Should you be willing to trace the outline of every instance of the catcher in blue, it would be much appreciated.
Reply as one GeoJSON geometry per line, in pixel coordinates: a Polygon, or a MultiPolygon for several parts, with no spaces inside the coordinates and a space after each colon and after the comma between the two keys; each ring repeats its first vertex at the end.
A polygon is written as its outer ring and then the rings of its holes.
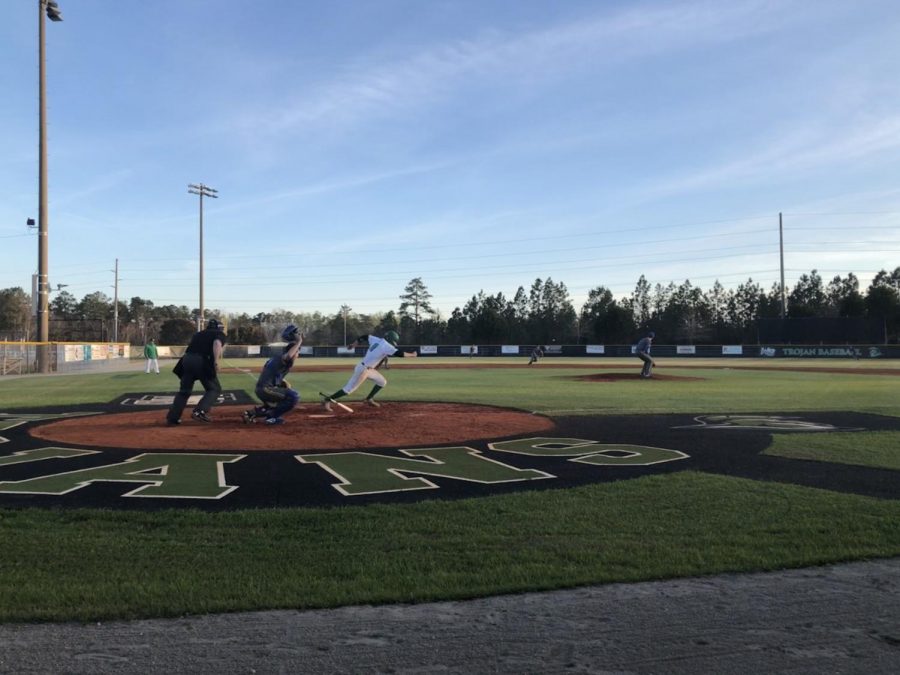
{"type": "Polygon", "coordinates": [[[297,327],[291,323],[282,331],[281,337],[287,343],[280,355],[271,357],[264,365],[255,388],[255,393],[264,405],[246,411],[241,415],[245,424],[253,424],[260,418],[265,424],[276,425],[284,423],[283,415],[296,407],[300,399],[299,393],[284,379],[291,369],[302,343],[302,337],[297,327]]]}
{"type": "Polygon", "coordinates": [[[378,366],[386,357],[395,356],[411,358],[418,356],[417,352],[403,352],[398,350],[399,336],[395,331],[387,331],[383,339],[372,335],[362,335],[356,338],[347,348],[354,349],[362,342],[368,342],[368,349],[363,359],[355,368],[350,378],[345,386],[329,396],[323,396],[323,407],[328,411],[332,410],[331,403],[355,391],[368,378],[374,382],[372,390],[364,400],[365,404],[375,407],[380,407],[374,399],[375,395],[386,386],[387,380],[378,370],[378,366]]]}

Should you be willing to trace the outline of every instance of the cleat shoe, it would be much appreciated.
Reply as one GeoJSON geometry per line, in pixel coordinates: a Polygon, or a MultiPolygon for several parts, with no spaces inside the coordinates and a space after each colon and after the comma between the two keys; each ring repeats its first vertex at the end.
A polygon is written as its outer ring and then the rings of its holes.
{"type": "Polygon", "coordinates": [[[255,412],[248,410],[242,413],[242,419],[245,424],[254,424],[256,420],[255,419],[255,412]]]}
{"type": "Polygon", "coordinates": [[[181,420],[179,419],[167,419],[166,421],[166,425],[169,426],[176,426],[181,424],[181,420]]]}
{"type": "Polygon", "coordinates": [[[366,405],[377,408],[382,406],[378,402],[372,399],[368,398],[367,397],[364,401],[366,405]]]}
{"type": "Polygon", "coordinates": [[[325,411],[330,412],[332,411],[332,405],[333,400],[327,397],[323,397],[322,402],[322,406],[325,411]]]}
{"type": "Polygon", "coordinates": [[[285,423],[284,419],[280,417],[275,417],[277,418],[269,418],[265,420],[265,424],[270,425],[280,425],[285,423]]]}
{"type": "Polygon", "coordinates": [[[205,411],[201,410],[195,410],[192,414],[193,419],[207,423],[211,423],[213,420],[205,411]]]}

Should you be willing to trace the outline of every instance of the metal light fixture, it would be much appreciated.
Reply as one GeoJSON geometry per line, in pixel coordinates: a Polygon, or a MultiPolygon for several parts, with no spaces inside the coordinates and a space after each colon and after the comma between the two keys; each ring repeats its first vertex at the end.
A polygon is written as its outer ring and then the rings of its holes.
{"type": "Polygon", "coordinates": [[[52,21],[56,22],[60,22],[63,20],[62,15],[60,11],[58,3],[54,0],[46,0],[46,13],[47,17],[52,21]]]}

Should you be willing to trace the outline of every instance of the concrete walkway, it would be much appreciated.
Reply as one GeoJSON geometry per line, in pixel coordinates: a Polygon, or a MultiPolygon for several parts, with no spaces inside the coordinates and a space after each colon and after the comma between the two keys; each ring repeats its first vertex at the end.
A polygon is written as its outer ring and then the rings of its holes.
{"type": "Polygon", "coordinates": [[[606,586],[465,601],[313,611],[274,611],[87,625],[83,624],[0,625],[0,672],[5,673],[461,673],[744,673],[849,673],[884,674],[900,672],[900,558],[781,572],[722,576],[606,586]]]}

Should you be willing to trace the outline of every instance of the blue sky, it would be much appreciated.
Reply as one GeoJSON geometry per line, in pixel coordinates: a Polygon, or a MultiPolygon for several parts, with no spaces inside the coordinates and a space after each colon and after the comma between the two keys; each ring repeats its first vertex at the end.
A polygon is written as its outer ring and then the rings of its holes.
{"type": "MultiPolygon", "coordinates": [[[[252,314],[276,308],[335,313],[343,303],[365,313],[395,309],[406,282],[421,276],[445,318],[479,290],[513,296],[517,288],[548,277],[566,284],[577,309],[597,284],[626,297],[642,273],[651,283],[735,286],[751,277],[768,289],[778,278],[778,212],[784,212],[786,284],[816,267],[826,280],[853,271],[865,285],[878,270],[900,265],[900,4],[893,0],[675,2],[313,1],[264,5],[248,0],[59,0],[65,21],[47,25],[50,282],[80,297],[98,290],[113,296],[115,258],[119,258],[119,299],[141,296],[160,304],[198,305],[198,199],[186,191],[190,182],[218,188],[220,199],[204,202],[205,307],[252,314]]],[[[6,0],[0,10],[0,124],[0,288],[29,286],[37,265],[37,242],[24,220],[38,217],[37,2],[6,0]]]]}

